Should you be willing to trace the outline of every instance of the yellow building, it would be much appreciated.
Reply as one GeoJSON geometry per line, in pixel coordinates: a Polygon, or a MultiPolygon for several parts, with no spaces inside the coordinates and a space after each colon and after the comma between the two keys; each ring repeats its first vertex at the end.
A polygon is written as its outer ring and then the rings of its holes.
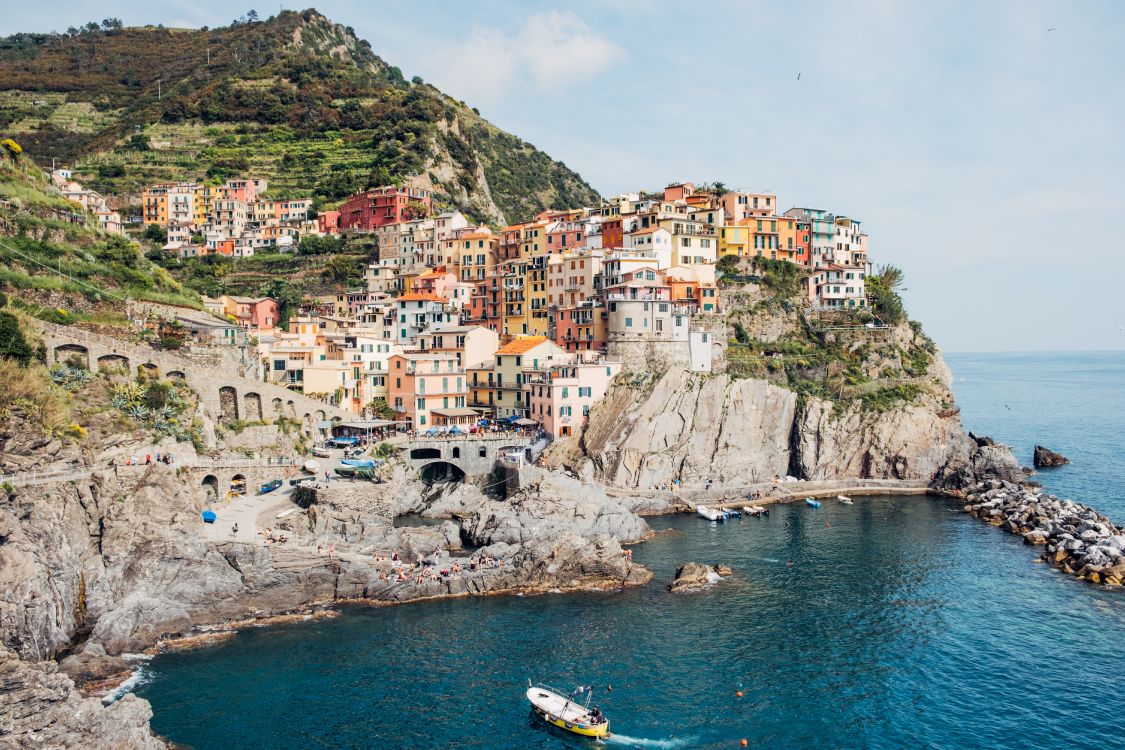
{"type": "Polygon", "coordinates": [[[743,257],[763,256],[777,258],[780,246],[779,233],[779,225],[785,217],[772,216],[754,219],[749,219],[721,227],[719,234],[719,256],[734,254],[743,257]]]}
{"type": "Polygon", "coordinates": [[[550,298],[548,286],[548,267],[561,264],[561,256],[542,252],[529,259],[525,281],[525,291],[527,299],[527,328],[521,332],[534,336],[546,336],[549,330],[550,320],[550,298]]]}
{"type": "Polygon", "coordinates": [[[459,281],[477,282],[483,280],[496,268],[498,237],[490,232],[477,231],[461,235],[455,242],[457,246],[455,264],[459,281]]]}
{"type": "Polygon", "coordinates": [[[552,366],[570,361],[567,352],[543,336],[520,336],[496,351],[494,365],[490,368],[474,368],[468,371],[471,405],[493,413],[496,418],[528,417],[528,405],[525,395],[525,386],[528,373],[545,370],[552,366]]]}
{"type": "Polygon", "coordinates": [[[525,335],[528,331],[528,319],[527,277],[529,261],[525,260],[514,260],[504,264],[503,287],[504,304],[502,314],[502,334],[508,336],[525,335]]]}

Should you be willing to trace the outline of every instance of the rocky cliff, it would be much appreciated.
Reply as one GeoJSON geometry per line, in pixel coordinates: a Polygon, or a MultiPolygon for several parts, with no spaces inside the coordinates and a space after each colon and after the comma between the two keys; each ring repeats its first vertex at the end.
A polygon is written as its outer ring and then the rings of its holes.
{"type": "MultiPolygon", "coordinates": [[[[850,341],[816,345],[791,341],[785,350],[796,354],[765,354],[727,363],[726,373],[700,374],[674,368],[661,373],[623,375],[591,413],[587,427],[577,439],[558,444],[550,459],[582,471],[615,486],[644,489],[677,483],[697,487],[709,482],[719,487],[739,487],[789,475],[812,480],[855,478],[898,479],[930,483],[997,462],[975,455],[982,449],[964,433],[950,386],[951,376],[938,350],[917,329],[905,325],[877,332],[877,340],[862,340],[865,330],[852,331],[850,341]]],[[[776,329],[770,333],[775,342],[792,333],[798,317],[772,316],[776,329]]]]}

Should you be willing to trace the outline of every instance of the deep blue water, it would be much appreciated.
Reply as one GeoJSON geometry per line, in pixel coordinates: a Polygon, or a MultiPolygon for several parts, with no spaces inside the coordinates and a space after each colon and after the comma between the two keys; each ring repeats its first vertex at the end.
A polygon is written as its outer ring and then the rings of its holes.
{"type": "MultiPolygon", "coordinates": [[[[849,507],[827,501],[819,512],[796,505],[775,508],[767,519],[713,526],[691,516],[653,521],[676,531],[636,547],[636,558],[656,572],[652,585],[625,593],[496,598],[422,603],[392,608],[347,607],[339,619],[249,630],[214,648],[156,657],[138,693],[153,703],[155,730],[194,748],[559,748],[595,746],[547,730],[530,718],[522,695],[527,676],[565,687],[592,683],[622,747],[737,748],[742,737],[758,748],[1103,748],[1121,746],[1125,701],[1120,650],[1125,641],[1125,597],[1073,581],[1041,563],[1018,539],[956,512],[943,501],[920,498],[871,498],[849,507]],[[726,562],[737,574],[707,593],[672,596],[664,590],[677,562],[726,562]]],[[[950,356],[966,425],[1015,445],[1028,459],[1037,439],[1071,457],[1075,465],[1040,477],[1051,486],[1124,517],[1121,441],[1125,356],[950,356]]]]}

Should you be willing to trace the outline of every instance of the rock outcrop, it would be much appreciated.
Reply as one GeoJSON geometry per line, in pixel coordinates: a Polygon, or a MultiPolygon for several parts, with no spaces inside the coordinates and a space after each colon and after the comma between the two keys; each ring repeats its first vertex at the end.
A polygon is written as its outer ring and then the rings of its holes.
{"type": "Polygon", "coordinates": [[[82,750],[165,750],[168,745],[153,735],[148,725],[152,713],[148,702],[129,694],[105,708],[98,699],[83,697],[75,688],[70,678],[59,671],[55,662],[26,662],[0,644],[0,746],[4,750],[25,750],[29,748],[50,748],[82,750]]]}
{"type": "Polygon", "coordinates": [[[1033,453],[1033,464],[1036,468],[1053,467],[1069,464],[1069,459],[1041,445],[1035,445],[1033,453]]]}
{"type": "Polygon", "coordinates": [[[689,593],[703,590],[712,586],[722,579],[731,575],[732,571],[729,567],[717,564],[710,566],[695,562],[686,562],[677,567],[674,580],[667,586],[671,593],[689,593]]]}

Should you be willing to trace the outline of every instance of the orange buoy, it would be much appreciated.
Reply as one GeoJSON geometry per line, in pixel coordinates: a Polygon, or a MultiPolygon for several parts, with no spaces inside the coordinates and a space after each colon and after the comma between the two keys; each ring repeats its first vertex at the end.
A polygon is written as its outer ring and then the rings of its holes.
{"type": "Polygon", "coordinates": [[[743,738],[740,743],[742,747],[746,747],[748,744],[747,739],[743,738]]]}
{"type": "Polygon", "coordinates": [[[742,698],[743,696],[743,692],[740,690],[736,692],[736,696],[739,698],[742,698]]]}

